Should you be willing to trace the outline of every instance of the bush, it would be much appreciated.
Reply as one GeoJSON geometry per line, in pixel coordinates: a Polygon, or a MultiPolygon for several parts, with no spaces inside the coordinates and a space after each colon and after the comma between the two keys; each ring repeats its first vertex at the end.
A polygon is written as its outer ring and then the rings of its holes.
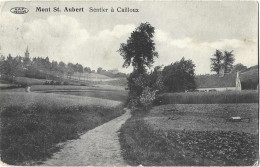
{"type": "Polygon", "coordinates": [[[136,71],[135,71],[129,75],[128,79],[129,95],[129,104],[130,108],[135,109],[133,108],[141,107],[145,110],[147,110],[152,107],[153,102],[156,98],[156,94],[162,91],[163,91],[164,87],[162,81],[161,72],[159,71],[160,67],[156,67],[154,71],[149,74],[140,74],[136,71]]]}
{"type": "Polygon", "coordinates": [[[54,85],[61,85],[61,82],[57,81],[58,82],[54,82],[54,85]]]}
{"type": "Polygon", "coordinates": [[[139,100],[145,110],[149,110],[152,106],[152,104],[155,99],[156,95],[156,91],[151,90],[149,87],[146,87],[139,98],[139,100]]]}
{"type": "Polygon", "coordinates": [[[64,80],[63,85],[69,85],[69,82],[65,81],[64,80]]]}

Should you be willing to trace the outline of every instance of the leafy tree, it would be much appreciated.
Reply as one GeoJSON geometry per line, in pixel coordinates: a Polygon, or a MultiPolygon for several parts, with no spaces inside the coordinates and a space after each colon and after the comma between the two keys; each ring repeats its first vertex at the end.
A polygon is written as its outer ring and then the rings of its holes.
{"type": "Polygon", "coordinates": [[[235,60],[234,57],[233,50],[229,52],[228,51],[224,51],[223,64],[224,69],[225,73],[229,73],[233,68],[233,64],[235,60]]]}
{"type": "Polygon", "coordinates": [[[222,67],[223,53],[221,51],[217,50],[216,49],[215,55],[214,53],[213,58],[209,59],[211,60],[211,71],[215,71],[218,75],[222,67]]]}
{"type": "Polygon", "coordinates": [[[85,67],[84,70],[84,72],[91,73],[92,72],[90,67],[85,67]]]}
{"type": "Polygon", "coordinates": [[[4,70],[5,57],[2,55],[1,54],[0,61],[0,77],[2,77],[4,70]]]}
{"type": "Polygon", "coordinates": [[[182,92],[189,89],[195,89],[196,87],[195,82],[195,78],[194,69],[195,65],[193,64],[192,60],[185,60],[184,57],[178,62],[173,63],[170,65],[165,67],[162,72],[163,81],[164,85],[169,92],[182,92]]]}
{"type": "Polygon", "coordinates": [[[15,76],[19,75],[22,70],[22,61],[21,57],[18,56],[14,58],[13,58],[10,53],[7,58],[1,62],[1,73],[3,76],[5,78],[12,81],[15,76]]]}
{"type": "Polygon", "coordinates": [[[139,27],[138,27],[132,32],[130,37],[129,38],[126,43],[121,43],[120,46],[119,50],[120,54],[123,58],[125,60],[123,66],[127,68],[131,65],[134,67],[134,71],[136,71],[140,74],[142,74],[146,72],[146,67],[150,68],[154,62],[154,57],[158,57],[158,53],[155,50],[155,44],[153,40],[154,28],[148,23],[141,23],[139,27]]]}
{"type": "Polygon", "coordinates": [[[102,68],[100,66],[97,70],[97,73],[101,73],[102,72],[102,68]]]}
{"type": "Polygon", "coordinates": [[[211,71],[215,71],[218,75],[219,74],[221,69],[223,68],[225,73],[230,73],[233,68],[233,64],[235,60],[234,57],[233,51],[227,52],[229,51],[224,51],[224,56],[223,53],[221,51],[217,50],[216,49],[215,55],[214,53],[213,58],[209,59],[211,60],[211,71]]]}
{"type": "Polygon", "coordinates": [[[149,95],[154,95],[155,90],[151,89],[150,78],[149,74],[147,74],[147,68],[151,68],[151,67],[154,62],[154,57],[158,57],[158,54],[155,49],[155,44],[153,40],[154,34],[154,28],[148,23],[141,23],[140,26],[135,29],[131,34],[126,43],[121,43],[118,51],[124,60],[123,67],[128,68],[131,64],[133,67],[133,71],[127,79],[128,81],[129,94],[128,99],[128,103],[130,107],[134,107],[139,105],[148,107],[144,104],[141,103],[149,101],[149,105],[153,99],[148,99],[150,98],[144,100],[144,97],[154,97],[149,95]]]}
{"type": "Polygon", "coordinates": [[[247,67],[240,63],[235,65],[234,66],[231,72],[234,73],[244,70],[248,69],[247,68],[247,67]]]}
{"type": "Polygon", "coordinates": [[[82,73],[83,73],[83,66],[82,65],[77,63],[76,66],[77,72],[82,73]]]}
{"type": "Polygon", "coordinates": [[[70,79],[71,77],[71,75],[73,75],[75,71],[74,70],[74,65],[72,63],[68,63],[67,68],[67,75],[70,79]]]}

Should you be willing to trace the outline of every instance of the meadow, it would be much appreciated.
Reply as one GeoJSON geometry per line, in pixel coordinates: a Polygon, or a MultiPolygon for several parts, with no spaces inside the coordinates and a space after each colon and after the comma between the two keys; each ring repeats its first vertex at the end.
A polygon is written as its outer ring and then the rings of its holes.
{"type": "Polygon", "coordinates": [[[114,86],[103,85],[91,86],[84,86],[68,85],[32,85],[31,87],[31,91],[43,91],[41,92],[48,91],[56,91],[67,90],[71,91],[84,90],[124,90],[120,87],[114,86]]]}
{"type": "Polygon", "coordinates": [[[113,100],[124,102],[126,101],[128,93],[125,91],[65,91],[61,92],[54,92],[58,94],[72,95],[81,96],[85,97],[85,96],[89,97],[93,97],[97,98],[113,100]]]}
{"type": "Polygon", "coordinates": [[[213,92],[196,92],[176,93],[166,93],[162,95],[161,94],[155,102],[156,105],[169,104],[214,104],[235,103],[258,103],[259,98],[258,97],[258,91],[254,90],[245,90],[241,91],[233,91],[213,92]]]}
{"type": "Polygon", "coordinates": [[[15,80],[16,83],[23,85],[40,85],[49,80],[43,79],[39,79],[24,77],[16,77],[15,80]]]}
{"type": "Polygon", "coordinates": [[[1,124],[0,136],[0,148],[1,160],[6,163],[12,165],[33,165],[38,164],[60,149],[58,144],[67,140],[76,139],[81,134],[123,114],[122,106],[120,102],[116,101],[97,98],[68,95],[64,95],[49,93],[36,93],[14,92],[1,92],[0,97],[1,106],[0,109],[1,124]]]}
{"type": "Polygon", "coordinates": [[[126,122],[120,130],[120,142],[122,150],[122,154],[125,160],[129,165],[160,166],[191,166],[252,166],[259,159],[258,144],[259,144],[258,119],[259,114],[258,93],[255,91],[243,91],[241,92],[201,92],[165,94],[161,97],[159,105],[154,107],[148,111],[139,110],[133,113],[133,117],[126,122]],[[236,121],[232,121],[231,117],[240,117],[243,119],[236,121]]]}

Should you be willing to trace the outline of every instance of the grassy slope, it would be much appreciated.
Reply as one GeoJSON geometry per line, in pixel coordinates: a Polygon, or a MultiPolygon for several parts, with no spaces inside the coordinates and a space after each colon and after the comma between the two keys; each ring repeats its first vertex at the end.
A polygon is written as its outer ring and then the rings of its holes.
{"type": "Polygon", "coordinates": [[[123,156],[127,163],[131,165],[139,165],[139,164],[152,166],[155,165],[184,165],[182,166],[191,165],[252,165],[258,158],[258,134],[255,133],[258,123],[257,114],[258,116],[258,104],[240,104],[242,106],[237,106],[238,104],[235,104],[228,106],[210,104],[201,106],[195,105],[191,107],[187,104],[177,106],[173,105],[161,106],[154,111],[153,110],[149,113],[141,115],[135,115],[123,125],[120,131],[120,142],[123,156]],[[223,121],[226,123],[221,126],[217,125],[212,125],[212,128],[208,130],[207,127],[209,123],[213,124],[217,122],[219,118],[224,118],[234,114],[255,118],[257,121],[252,122],[254,127],[252,132],[250,128],[251,127],[243,129],[244,126],[240,127],[237,122],[232,124],[237,124],[236,130],[229,127],[232,123],[223,121]],[[163,107],[167,109],[175,109],[170,111],[164,110],[163,107]],[[192,119],[186,119],[191,116],[194,111],[192,119]],[[180,119],[175,120],[173,119],[180,117],[180,119]],[[199,116],[199,120],[195,118],[199,116]],[[200,126],[197,124],[203,124],[200,126]],[[207,118],[212,117],[212,119],[207,118]],[[169,120],[170,118],[174,120],[169,120]]]}
{"type": "Polygon", "coordinates": [[[34,85],[32,86],[31,87],[31,91],[39,91],[56,90],[121,90],[116,87],[110,87],[94,86],[80,86],[64,85],[34,85]]]}
{"type": "Polygon", "coordinates": [[[72,139],[78,138],[79,134],[83,133],[116,117],[122,114],[123,111],[121,106],[119,106],[119,102],[94,98],[52,94],[24,93],[6,93],[1,92],[0,97],[1,128],[0,132],[1,138],[1,157],[2,161],[8,164],[19,165],[30,165],[37,161],[43,160],[48,157],[54,152],[58,150],[57,143],[72,139]]]}
{"type": "Polygon", "coordinates": [[[40,85],[44,83],[44,82],[48,80],[44,79],[39,79],[24,77],[17,77],[16,76],[15,81],[20,84],[35,85],[40,85]]]}
{"type": "Polygon", "coordinates": [[[116,100],[117,101],[125,102],[127,98],[127,92],[119,91],[84,91],[80,92],[56,92],[59,94],[63,94],[72,95],[81,96],[94,97],[104,99],[116,100]]]}

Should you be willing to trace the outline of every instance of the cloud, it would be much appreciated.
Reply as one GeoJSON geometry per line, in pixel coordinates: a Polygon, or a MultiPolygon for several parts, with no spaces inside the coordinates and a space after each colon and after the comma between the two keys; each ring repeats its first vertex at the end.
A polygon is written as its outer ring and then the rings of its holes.
{"type": "Polygon", "coordinates": [[[134,27],[136,26],[128,24],[126,25],[119,25],[113,26],[115,27],[111,30],[104,30],[99,33],[96,38],[97,40],[107,38],[120,38],[126,34],[130,34],[128,33],[132,31],[136,28],[134,27]]]}
{"type": "Polygon", "coordinates": [[[214,53],[217,48],[222,51],[226,50],[229,51],[233,50],[235,57],[235,63],[241,63],[247,66],[250,66],[258,64],[257,43],[257,39],[222,39],[210,42],[199,42],[189,37],[181,38],[177,39],[173,39],[170,34],[159,29],[156,29],[155,34],[155,41],[157,45],[157,49],[159,53],[160,59],[154,64],[159,65],[161,64],[168,65],[173,62],[178,61],[183,57],[193,60],[196,66],[196,73],[201,74],[210,73],[210,58],[214,53]]]}
{"type": "MultiPolygon", "coordinates": [[[[18,15],[2,12],[0,16],[0,40],[1,54],[6,56],[10,53],[14,56],[19,55],[23,56],[25,50],[28,45],[32,57],[48,57],[52,60],[76,63],[81,63],[82,65],[91,67],[96,70],[99,66],[105,69],[110,69],[117,68],[125,72],[130,72],[130,69],[122,69],[123,60],[117,51],[120,47],[120,43],[125,43],[136,26],[133,24],[115,25],[111,28],[98,31],[94,34],[87,30],[77,19],[70,16],[63,15],[57,16],[50,16],[45,19],[38,18],[31,21],[26,20],[26,18],[18,15]]],[[[154,38],[156,45],[156,49],[159,53],[159,59],[156,58],[154,66],[163,64],[168,65],[173,62],[178,61],[183,57],[193,60],[196,66],[196,74],[204,74],[210,72],[210,58],[214,53],[216,49],[229,51],[234,50],[235,58],[235,63],[241,63],[248,66],[254,65],[258,63],[257,46],[257,39],[227,39],[211,40],[211,42],[198,41],[193,37],[176,38],[171,35],[172,34],[161,29],[156,29],[154,38]]]]}
{"type": "Polygon", "coordinates": [[[77,63],[81,63],[85,66],[89,66],[95,69],[102,67],[106,69],[121,68],[123,63],[123,60],[117,51],[119,49],[120,43],[125,42],[130,34],[134,29],[136,25],[116,25],[111,29],[105,29],[96,34],[91,34],[84,28],[81,25],[75,18],[63,15],[57,16],[51,16],[46,19],[37,19],[28,23],[21,17],[14,17],[8,14],[5,14],[5,20],[1,21],[1,37],[0,42],[2,50],[1,49],[2,54],[6,55],[10,53],[14,56],[20,54],[22,57],[25,49],[28,45],[32,57],[48,57],[52,60],[77,63]]]}

